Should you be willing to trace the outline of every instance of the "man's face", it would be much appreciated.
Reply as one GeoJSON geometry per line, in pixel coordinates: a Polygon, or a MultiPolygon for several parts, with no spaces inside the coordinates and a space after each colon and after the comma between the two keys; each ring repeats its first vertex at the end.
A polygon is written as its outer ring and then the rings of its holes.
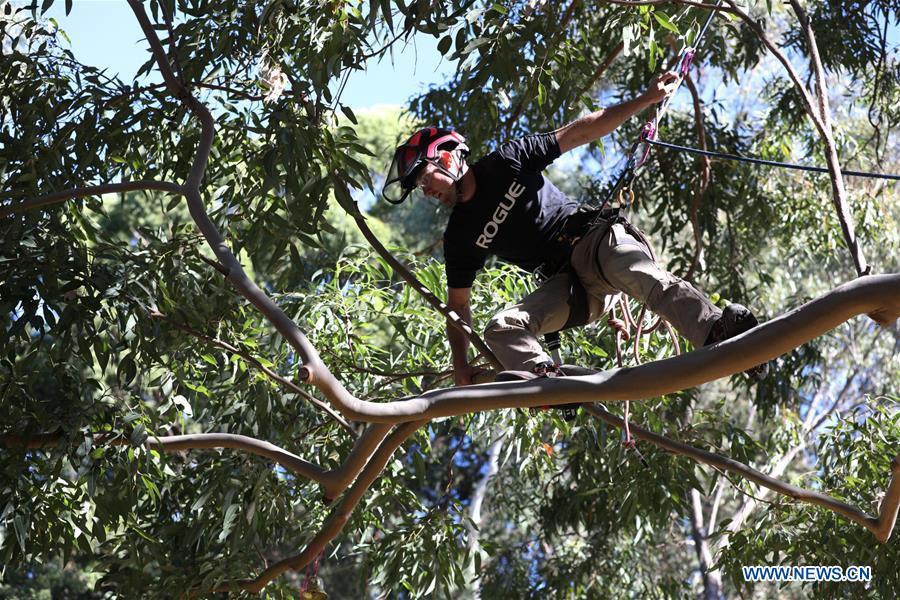
{"type": "Polygon", "coordinates": [[[422,167],[416,177],[416,184],[423,192],[426,196],[434,198],[446,206],[451,207],[456,203],[456,192],[454,180],[442,170],[438,168],[435,164],[429,162],[422,167]]]}

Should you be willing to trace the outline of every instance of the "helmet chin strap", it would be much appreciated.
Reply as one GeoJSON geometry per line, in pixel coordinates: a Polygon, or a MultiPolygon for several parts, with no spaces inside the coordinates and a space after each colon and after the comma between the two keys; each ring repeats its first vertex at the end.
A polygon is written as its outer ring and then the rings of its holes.
{"type": "Polygon", "coordinates": [[[460,177],[455,181],[454,185],[456,196],[455,202],[458,204],[462,202],[463,200],[462,178],[460,177]]]}
{"type": "Polygon", "coordinates": [[[445,172],[454,180],[455,199],[455,203],[460,203],[463,201],[462,168],[462,162],[458,152],[454,152],[456,158],[457,166],[456,173],[454,174],[449,171],[449,169],[445,169],[445,172]]]}

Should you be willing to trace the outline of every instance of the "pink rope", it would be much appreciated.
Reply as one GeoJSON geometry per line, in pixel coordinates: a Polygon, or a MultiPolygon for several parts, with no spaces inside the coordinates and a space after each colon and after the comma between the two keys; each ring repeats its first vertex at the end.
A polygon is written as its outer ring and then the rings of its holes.
{"type": "MultiPolygon", "coordinates": [[[[623,318],[624,322],[628,325],[629,329],[633,329],[636,327],[627,302],[624,295],[619,295],[619,305],[623,313],[623,318]]],[[[630,338],[630,332],[629,334],[629,340],[630,338]]]]}
{"type": "Polygon", "coordinates": [[[681,355],[681,350],[677,335],[674,329],[668,321],[663,321],[672,340],[673,344],[675,348],[676,355],[681,355]]]}
{"type": "MultiPolygon", "coordinates": [[[[609,310],[608,324],[613,328],[617,335],[621,335],[624,340],[627,341],[631,338],[628,325],[625,321],[617,318],[615,312],[615,305],[609,310]]],[[[619,364],[620,368],[623,365],[619,364]]]]}
{"type": "Polygon", "coordinates": [[[626,449],[636,450],[636,442],[632,437],[630,431],[629,422],[630,400],[625,400],[624,413],[625,439],[621,445],[626,449]]]}
{"type": "Polygon", "coordinates": [[[310,580],[317,579],[321,560],[324,554],[324,547],[311,564],[307,566],[306,572],[303,583],[301,587],[301,593],[308,591],[310,580]]]}
{"type": "Polygon", "coordinates": [[[688,72],[691,65],[696,52],[696,48],[690,48],[685,50],[681,63],[679,73],[681,77],[684,77],[688,72]]]}
{"type": "Polygon", "coordinates": [[[643,333],[643,322],[647,310],[646,305],[643,305],[639,314],[637,321],[637,329],[634,340],[633,352],[634,354],[636,364],[640,366],[641,362],[639,353],[640,349],[640,340],[643,333]]]}
{"type": "MultiPolygon", "coordinates": [[[[616,360],[620,369],[623,365],[621,344],[623,337],[626,341],[630,338],[630,333],[627,325],[624,320],[616,319],[615,309],[614,305],[609,312],[608,322],[615,332],[616,360]]],[[[622,446],[631,449],[636,449],[635,441],[631,436],[629,422],[630,401],[626,400],[624,410],[625,439],[622,446]]],[[[628,314],[627,307],[623,306],[623,311],[628,314]]],[[[635,338],[636,342],[639,340],[640,331],[635,338]]]]}
{"type": "Polygon", "coordinates": [[[646,141],[655,139],[656,129],[656,125],[654,121],[650,119],[644,126],[639,138],[639,143],[643,143],[643,148],[641,156],[637,161],[634,168],[640,168],[646,161],[649,156],[650,150],[650,146],[646,141]]]}

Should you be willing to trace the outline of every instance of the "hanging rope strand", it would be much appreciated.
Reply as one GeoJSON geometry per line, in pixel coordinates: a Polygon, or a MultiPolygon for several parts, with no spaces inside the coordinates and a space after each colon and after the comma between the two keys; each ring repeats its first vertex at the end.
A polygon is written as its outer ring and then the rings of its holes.
{"type": "MultiPolygon", "coordinates": [[[[663,116],[689,68],[704,37],[708,30],[713,19],[718,11],[712,10],[708,15],[695,40],[693,46],[686,46],[682,51],[675,70],[681,75],[673,92],[662,104],[657,106],[653,117],[642,128],[638,138],[631,146],[626,155],[627,159],[626,163],[600,207],[605,208],[613,199],[619,188],[628,188],[639,170],[649,155],[649,142],[655,139],[659,119],[663,116]],[[639,160],[636,156],[636,152],[643,143],[644,150],[639,160]]],[[[722,4],[722,0],[718,0],[716,7],[722,4]]]]}
{"type": "MultiPolygon", "coordinates": [[[[821,173],[829,173],[828,168],[793,164],[756,158],[688,147],[660,141],[655,140],[647,140],[648,144],[659,147],[694,154],[734,161],[812,172],[821,173]]],[[[900,175],[888,174],[873,172],[849,171],[841,169],[842,175],[849,176],[884,179],[900,181],[900,175]]]]}

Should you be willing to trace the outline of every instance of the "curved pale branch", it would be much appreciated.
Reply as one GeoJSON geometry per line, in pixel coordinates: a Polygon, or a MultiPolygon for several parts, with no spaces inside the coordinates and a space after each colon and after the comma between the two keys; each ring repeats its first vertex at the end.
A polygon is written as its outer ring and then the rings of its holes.
{"type": "MultiPolygon", "coordinates": [[[[226,448],[241,450],[273,460],[282,466],[297,474],[321,483],[327,479],[328,472],[319,466],[304,460],[292,453],[271,443],[244,435],[221,433],[196,434],[165,436],[150,436],[145,443],[149,448],[161,450],[168,453],[184,450],[226,448]]],[[[127,445],[128,440],[116,440],[113,445],[127,445]]]]}
{"type": "MultiPolygon", "coordinates": [[[[217,433],[162,436],[149,436],[145,443],[146,447],[168,453],[196,449],[208,449],[225,448],[242,450],[252,454],[270,459],[292,472],[323,484],[335,477],[318,465],[313,464],[286,450],[268,442],[239,434],[217,433]]],[[[32,449],[45,448],[56,445],[63,437],[61,433],[29,434],[8,434],[0,435],[0,445],[10,448],[25,448],[32,449]]],[[[126,437],[102,433],[93,435],[95,444],[115,447],[129,445],[131,441],[126,437]]]]}
{"type": "MultiPolygon", "coordinates": [[[[808,490],[783,482],[735,460],[682,443],[644,429],[629,422],[630,430],[635,437],[652,443],[673,453],[686,456],[694,460],[720,469],[729,471],[782,495],[807,503],[824,507],[870,530],[882,544],[888,540],[895,524],[900,503],[900,454],[893,459],[891,465],[891,479],[877,517],[870,516],[856,507],[819,492],[808,490]]],[[[585,410],[613,426],[624,428],[624,420],[595,405],[586,405],[585,410]]]]}
{"type": "MultiPolygon", "coordinates": [[[[290,471],[318,482],[322,485],[326,504],[340,495],[362,470],[370,457],[391,429],[391,425],[373,424],[366,428],[341,466],[332,470],[326,470],[282,448],[265,441],[239,434],[211,433],[165,436],[150,436],[145,443],[148,448],[166,452],[173,452],[196,449],[228,448],[241,450],[273,460],[290,471]]],[[[32,449],[48,448],[56,445],[64,438],[61,432],[54,433],[16,434],[12,433],[0,434],[0,447],[32,449]]],[[[100,433],[93,436],[95,445],[124,446],[130,443],[127,438],[114,434],[100,433]]]]}
{"type": "MultiPolygon", "coordinates": [[[[354,218],[359,229],[365,238],[385,261],[418,293],[436,310],[446,317],[447,321],[457,329],[462,332],[477,349],[491,364],[498,371],[503,369],[502,365],[486,344],[458,314],[452,310],[419,281],[404,264],[391,254],[381,243],[368,226],[363,215],[356,215],[354,218]]],[[[337,184],[346,187],[342,181],[336,180],[337,184]]]]}
{"type": "Polygon", "coordinates": [[[340,408],[342,404],[355,399],[325,366],[315,349],[302,331],[248,276],[207,214],[199,191],[214,138],[214,120],[208,109],[191,95],[190,91],[176,79],[157,35],[139,0],[127,0],[137,18],[163,76],[169,92],[185,104],[201,124],[201,139],[187,179],[183,187],[190,214],[224,269],[227,278],[238,291],[258,309],[297,352],[304,364],[305,371],[328,398],[340,408]]]}
{"type": "Polygon", "coordinates": [[[396,449],[426,421],[415,421],[399,425],[384,441],[366,465],[353,485],[335,508],[320,531],[314,536],[307,546],[300,554],[285,559],[269,567],[253,579],[224,583],[210,591],[214,592],[228,592],[236,588],[255,593],[259,592],[272,580],[287,571],[301,569],[307,565],[337,536],[349,519],[365,492],[380,474],[396,449]]]}
{"type": "Polygon", "coordinates": [[[869,269],[857,240],[851,215],[847,204],[846,193],[835,144],[831,129],[830,112],[825,96],[827,92],[824,82],[824,75],[814,35],[804,12],[795,0],[790,0],[802,28],[810,49],[810,57],[814,74],[819,85],[817,92],[819,103],[815,102],[788,58],[766,35],[761,26],[745,12],[732,0],[724,0],[729,6],[732,13],[740,17],[784,67],[802,100],[805,109],[825,143],[825,155],[832,182],[832,198],[841,226],[843,234],[858,274],[866,274],[869,269]]]}
{"type": "Polygon", "coordinates": [[[329,472],[329,480],[323,483],[325,503],[329,503],[339,496],[366,466],[369,459],[386,437],[392,426],[388,424],[373,423],[368,426],[356,441],[353,448],[348,456],[338,468],[329,472]]]}
{"type": "Polygon", "coordinates": [[[507,382],[432,391],[415,398],[389,403],[367,402],[352,398],[348,401],[336,399],[339,410],[353,420],[388,423],[453,416],[479,410],[565,404],[566,403],[648,399],[692,387],[740,372],[785,353],[832,329],[855,315],[867,314],[885,327],[900,316],[900,274],[863,277],[842,285],[827,294],[734,338],[675,357],[630,368],[615,369],[588,376],[532,380],[528,382],[507,382]]]}
{"type": "Polygon", "coordinates": [[[119,193],[144,190],[154,190],[167,192],[181,195],[184,190],[181,186],[172,182],[147,180],[134,181],[108,184],[71,189],[53,193],[37,198],[10,205],[0,207],[0,219],[11,215],[61,203],[71,199],[113,193],[119,193]]]}

